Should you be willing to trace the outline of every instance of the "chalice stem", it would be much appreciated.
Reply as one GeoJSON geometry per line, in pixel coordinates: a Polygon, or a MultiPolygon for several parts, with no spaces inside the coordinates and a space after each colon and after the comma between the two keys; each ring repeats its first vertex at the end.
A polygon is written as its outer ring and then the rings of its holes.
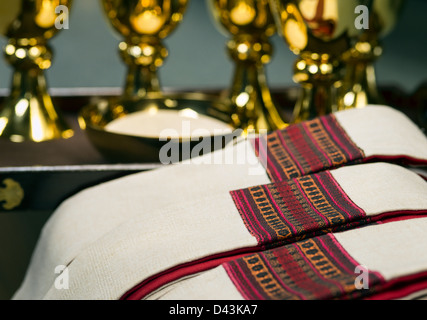
{"type": "Polygon", "coordinates": [[[148,93],[161,93],[161,87],[158,75],[158,70],[162,65],[168,55],[168,51],[161,41],[155,37],[135,37],[132,39],[127,39],[119,44],[119,49],[122,59],[128,67],[123,94],[123,98],[144,98],[148,93]]]}
{"type": "Polygon", "coordinates": [[[15,142],[22,142],[26,141],[41,142],[54,139],[69,138],[73,136],[73,130],[67,124],[60,114],[60,110],[56,110],[48,91],[44,72],[51,67],[53,52],[48,44],[50,39],[60,31],[57,22],[62,22],[69,18],[67,14],[63,14],[71,6],[72,0],[45,0],[41,1],[27,0],[19,0],[15,1],[1,1],[2,23],[2,34],[9,39],[3,51],[5,59],[13,69],[12,82],[9,96],[5,99],[0,111],[0,136],[15,142]],[[61,9],[61,13],[56,9],[61,9]]]}
{"type": "Polygon", "coordinates": [[[320,84],[302,84],[300,90],[301,92],[295,105],[293,119],[293,123],[297,123],[314,118],[320,115],[325,115],[337,111],[339,107],[336,102],[338,98],[338,93],[336,88],[332,85],[323,84],[319,83],[320,84]]]}
{"type": "Polygon", "coordinates": [[[231,111],[235,118],[238,118],[243,128],[254,129],[260,127],[267,127],[273,130],[284,128],[286,125],[274,104],[266,79],[264,65],[257,63],[237,62],[235,68],[231,89],[229,96],[232,103],[233,110],[231,111]]]}
{"type": "Polygon", "coordinates": [[[136,65],[132,65],[134,66],[129,66],[128,71],[125,82],[125,86],[123,94],[125,98],[138,97],[142,97],[149,93],[159,93],[161,90],[159,79],[156,71],[149,67],[142,66],[136,65]]]}

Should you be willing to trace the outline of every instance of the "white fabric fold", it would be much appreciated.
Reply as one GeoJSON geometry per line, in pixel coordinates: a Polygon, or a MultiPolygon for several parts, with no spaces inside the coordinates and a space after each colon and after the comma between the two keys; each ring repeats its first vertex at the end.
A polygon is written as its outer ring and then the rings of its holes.
{"type": "MultiPolygon", "coordinates": [[[[61,239],[60,231],[64,231],[65,226],[60,228],[56,224],[54,229],[44,235],[43,241],[36,251],[24,285],[14,298],[19,299],[118,299],[128,290],[142,281],[179,265],[221,253],[257,246],[257,242],[245,225],[227,189],[191,200],[175,202],[161,208],[154,208],[132,216],[128,215],[122,222],[89,242],[79,243],[79,247],[69,247],[60,242],[59,247],[62,251],[54,247],[61,239]],[[58,275],[54,273],[55,266],[63,264],[67,265],[70,276],[70,289],[60,291],[55,285],[55,280],[58,275]]],[[[427,182],[411,171],[397,165],[385,163],[373,163],[344,167],[329,171],[339,184],[349,181],[349,192],[343,187],[344,192],[352,199],[362,199],[361,209],[370,210],[364,213],[368,216],[385,212],[390,208],[394,211],[409,209],[414,210],[427,210],[427,182]],[[372,197],[371,189],[386,191],[378,198],[372,197]],[[402,189],[411,190],[412,197],[399,196],[402,189]],[[365,183],[369,188],[354,188],[355,184],[363,187],[365,183]],[[398,185],[390,186],[389,181],[396,181],[398,185]],[[394,206],[388,206],[388,199],[394,206]]],[[[79,240],[76,234],[69,236],[68,241],[72,245],[72,240],[79,240]]],[[[141,202],[136,208],[143,208],[145,204],[141,202]]]]}
{"type": "MultiPolygon", "coordinates": [[[[125,226],[129,226],[137,220],[136,226],[142,225],[146,234],[138,235],[138,244],[151,243],[156,246],[155,241],[144,241],[145,237],[159,239],[158,246],[162,242],[161,237],[184,237],[176,242],[186,239],[184,230],[195,230],[196,226],[191,219],[203,221],[208,213],[200,214],[204,210],[210,214],[213,220],[206,219],[202,229],[210,227],[206,224],[212,221],[213,230],[215,221],[226,225],[230,212],[239,219],[238,213],[228,197],[230,191],[243,188],[270,183],[270,179],[261,164],[249,140],[242,140],[235,144],[230,144],[223,150],[181,163],[150,171],[131,175],[83,190],[65,201],[58,207],[44,227],[34,252],[24,281],[13,298],[20,299],[39,299],[45,297],[57,276],[54,271],[58,265],[68,265],[89,250],[101,244],[118,232],[127,232],[125,226]],[[159,228],[170,225],[173,229],[162,233],[159,228]],[[188,221],[188,226],[183,226],[176,221],[188,221]],[[226,199],[228,212],[221,199],[226,199]],[[209,201],[211,208],[202,208],[209,201]]],[[[348,134],[364,152],[366,156],[392,156],[401,155],[427,161],[427,139],[418,128],[401,113],[384,106],[370,106],[363,109],[341,111],[334,115],[348,134]]],[[[346,188],[351,193],[353,188],[357,197],[357,184],[343,175],[343,184],[348,181],[346,188]]],[[[251,247],[253,238],[248,238],[238,244],[245,243],[251,247]]],[[[370,211],[372,203],[375,207],[381,207],[374,202],[366,205],[365,209],[370,211]]],[[[206,250],[205,254],[226,248],[219,246],[214,250],[206,250]]],[[[387,200],[383,200],[381,210],[387,207],[387,200]]],[[[109,298],[117,297],[117,293],[104,295],[109,298]]],[[[163,248],[159,247],[157,252],[161,255],[163,248]]],[[[79,297],[69,292],[68,297],[79,297]]],[[[247,230],[242,229],[245,238],[247,230]]],[[[419,206],[424,206],[424,202],[419,202],[419,206]]],[[[99,280],[109,282],[108,278],[99,280]]],[[[355,198],[355,202],[364,202],[355,198]]],[[[133,251],[127,252],[132,257],[133,251]]],[[[382,182],[387,183],[385,176],[382,182]]],[[[197,241],[196,237],[189,241],[197,241]]],[[[151,269],[152,273],[159,270],[151,269]]]]}
{"type": "MultiPolygon", "coordinates": [[[[396,279],[421,272],[427,272],[427,255],[421,253],[427,252],[427,235],[425,231],[427,227],[427,218],[421,218],[376,225],[332,234],[350,256],[366,268],[367,272],[379,272],[387,282],[396,279]]],[[[238,291],[222,265],[171,285],[158,290],[146,299],[153,300],[244,300],[243,296],[238,291]]],[[[354,276],[355,280],[360,274],[355,272],[354,276]]],[[[405,296],[401,298],[411,298],[405,296]]]]}

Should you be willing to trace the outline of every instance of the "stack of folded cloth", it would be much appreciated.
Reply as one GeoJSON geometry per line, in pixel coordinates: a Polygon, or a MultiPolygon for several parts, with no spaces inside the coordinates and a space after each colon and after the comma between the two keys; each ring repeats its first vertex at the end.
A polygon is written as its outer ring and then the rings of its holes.
{"type": "Polygon", "coordinates": [[[427,181],[414,168],[427,166],[427,138],[405,115],[387,106],[368,106],[362,109],[347,110],[294,125],[261,137],[244,139],[228,145],[222,150],[174,165],[117,179],[82,191],[62,203],[44,226],[23,283],[15,295],[14,299],[306,299],[399,298],[418,297],[427,287],[427,237],[423,231],[427,221],[427,181]],[[66,288],[57,285],[58,275],[55,271],[58,266],[65,266],[70,278],[66,288]]]}

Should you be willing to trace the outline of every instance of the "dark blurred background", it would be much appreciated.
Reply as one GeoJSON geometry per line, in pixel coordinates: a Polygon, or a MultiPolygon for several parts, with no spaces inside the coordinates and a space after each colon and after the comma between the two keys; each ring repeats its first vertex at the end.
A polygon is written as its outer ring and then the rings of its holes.
{"type": "MultiPolygon", "coordinates": [[[[51,42],[55,52],[53,65],[47,72],[49,86],[53,88],[100,87],[121,87],[124,79],[125,67],[118,55],[117,45],[121,39],[110,27],[104,18],[99,0],[75,0],[70,15],[69,29],[60,31],[51,42]]],[[[227,38],[216,29],[208,12],[205,0],[191,0],[183,22],[165,41],[170,54],[160,71],[162,87],[185,88],[222,88],[229,85],[232,72],[232,65],[225,51],[225,45],[227,38]]],[[[427,0],[407,0],[400,21],[393,31],[384,41],[384,54],[377,64],[379,85],[397,85],[403,90],[409,93],[413,92],[423,81],[427,80],[427,28],[426,24],[427,0]]],[[[296,59],[279,36],[274,36],[275,53],[272,61],[267,67],[267,75],[270,86],[277,87],[292,85],[292,63],[296,59]]],[[[0,59],[0,88],[7,88],[10,82],[11,70],[4,59],[0,59]]],[[[5,45],[5,39],[1,39],[0,45],[5,45]]]]}

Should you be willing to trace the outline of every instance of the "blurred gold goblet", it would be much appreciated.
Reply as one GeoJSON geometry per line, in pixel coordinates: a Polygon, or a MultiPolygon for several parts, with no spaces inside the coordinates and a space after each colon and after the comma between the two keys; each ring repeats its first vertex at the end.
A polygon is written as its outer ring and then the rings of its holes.
{"type": "Polygon", "coordinates": [[[368,29],[364,30],[355,46],[345,53],[343,57],[346,64],[346,74],[342,94],[343,104],[345,108],[358,108],[363,107],[369,104],[384,104],[383,98],[379,92],[377,86],[376,78],[375,63],[382,54],[383,50],[381,43],[381,39],[385,37],[392,31],[396,24],[404,3],[402,0],[372,0],[369,9],[369,24],[368,29]]]}
{"type": "Polygon", "coordinates": [[[51,66],[52,58],[52,51],[47,42],[61,29],[66,25],[64,19],[68,19],[68,11],[71,5],[72,0],[0,0],[0,32],[9,39],[4,51],[7,61],[12,65],[14,69],[10,94],[0,109],[0,136],[8,138],[14,142],[31,141],[39,142],[54,139],[71,137],[73,132],[54,107],[51,97],[48,93],[44,71],[51,66]]]}
{"type": "Polygon", "coordinates": [[[235,65],[234,77],[228,94],[229,110],[235,126],[242,129],[245,133],[263,130],[270,131],[283,128],[288,124],[274,104],[266,79],[264,67],[271,59],[273,48],[269,40],[277,31],[268,0],[207,0],[215,21],[219,29],[232,37],[227,43],[228,52],[235,65]]]}
{"type": "Polygon", "coordinates": [[[370,1],[358,0],[270,0],[273,12],[277,22],[279,32],[286,41],[289,47],[298,58],[294,66],[294,82],[301,84],[301,93],[295,106],[293,122],[298,122],[337,111],[343,108],[339,94],[339,90],[342,86],[344,74],[342,55],[354,45],[362,31],[355,26],[355,8],[359,5],[368,5],[370,1]]]}
{"type": "Polygon", "coordinates": [[[188,0],[102,0],[103,8],[106,15],[109,21],[114,28],[124,39],[119,45],[120,53],[123,60],[128,65],[128,72],[126,77],[126,81],[123,93],[123,98],[142,98],[151,93],[160,93],[161,89],[158,76],[157,70],[163,63],[168,54],[168,51],[161,41],[172,33],[182,20],[188,4],[188,0]]]}
{"type": "MultiPolygon", "coordinates": [[[[104,12],[109,22],[124,40],[119,44],[120,54],[128,68],[123,94],[116,98],[103,100],[85,107],[80,114],[80,124],[99,151],[114,161],[137,162],[164,162],[162,148],[170,142],[174,147],[173,162],[187,159],[191,156],[189,151],[181,152],[179,150],[189,150],[202,138],[214,138],[223,136],[220,132],[233,130],[230,119],[224,111],[224,107],[216,96],[198,92],[163,92],[159,80],[157,72],[169,52],[162,43],[163,39],[171,34],[182,20],[188,4],[189,0],[101,0],[104,12]],[[195,126],[202,129],[203,135],[200,130],[194,130],[195,126]],[[187,126],[191,120],[193,129],[187,126]],[[174,131],[173,137],[166,133],[174,131]]],[[[210,148],[205,148],[201,153],[210,152],[210,148]]],[[[224,145],[219,143],[214,148],[219,148],[224,145]]]]}

